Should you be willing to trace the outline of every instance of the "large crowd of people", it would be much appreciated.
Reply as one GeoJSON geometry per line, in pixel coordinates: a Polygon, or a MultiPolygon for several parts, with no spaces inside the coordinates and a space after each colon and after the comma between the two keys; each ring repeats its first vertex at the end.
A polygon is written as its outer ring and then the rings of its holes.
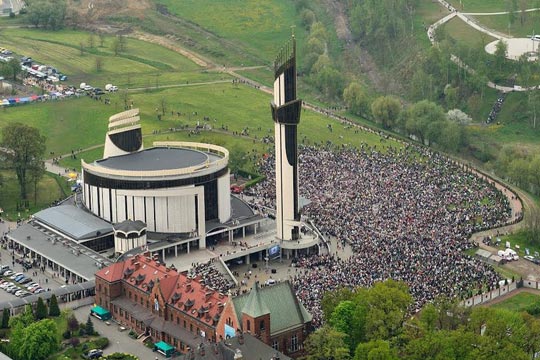
{"type": "MultiPolygon", "coordinates": [[[[488,180],[482,179],[445,157],[416,146],[409,145],[399,149],[388,147],[384,152],[367,146],[359,148],[344,147],[339,149],[302,147],[299,152],[300,194],[311,201],[302,211],[302,215],[310,218],[324,235],[342,244],[349,243],[354,253],[349,259],[340,259],[335,253],[296,259],[297,272],[292,280],[295,289],[302,302],[314,316],[314,326],[323,322],[320,306],[320,301],[324,292],[342,286],[370,286],[373,282],[391,278],[407,282],[414,301],[411,312],[417,311],[427,302],[439,295],[454,297],[465,297],[483,288],[494,286],[500,278],[492,267],[464,254],[463,250],[473,246],[468,239],[473,232],[504,224],[512,214],[505,196],[488,180]]],[[[268,158],[261,166],[267,180],[251,190],[256,206],[275,207],[274,158],[268,158]]]]}

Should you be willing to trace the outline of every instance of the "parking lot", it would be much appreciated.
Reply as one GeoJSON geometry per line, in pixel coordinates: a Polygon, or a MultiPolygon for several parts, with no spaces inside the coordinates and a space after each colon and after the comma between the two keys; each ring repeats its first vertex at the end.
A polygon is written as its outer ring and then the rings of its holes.
{"type": "MultiPolygon", "coordinates": [[[[27,270],[18,261],[21,259],[19,255],[15,254],[2,246],[0,249],[0,265],[7,266],[15,273],[21,273],[26,277],[31,278],[31,282],[34,282],[45,290],[58,288],[64,284],[62,278],[54,278],[52,274],[46,271],[43,274],[39,269],[34,267],[27,270]]],[[[0,302],[9,301],[18,298],[13,294],[9,293],[3,289],[0,288],[0,302]]],[[[0,224],[0,233],[4,233],[8,231],[9,228],[14,228],[17,224],[4,222],[0,224]]],[[[9,276],[0,276],[0,280],[7,280],[16,284],[17,284],[13,279],[9,279],[9,276]]],[[[22,289],[26,289],[25,285],[17,285],[22,289]]]]}

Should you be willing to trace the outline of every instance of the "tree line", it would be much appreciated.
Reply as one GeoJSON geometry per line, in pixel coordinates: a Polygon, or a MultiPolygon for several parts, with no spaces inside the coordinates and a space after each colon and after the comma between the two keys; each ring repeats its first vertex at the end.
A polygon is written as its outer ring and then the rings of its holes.
{"type": "Polygon", "coordinates": [[[371,289],[359,288],[353,289],[343,288],[324,294],[322,305],[326,324],[309,336],[305,344],[306,355],[303,360],[386,360],[409,359],[419,360],[438,359],[490,359],[531,359],[540,349],[540,320],[534,316],[539,314],[540,303],[534,304],[521,313],[487,307],[466,308],[449,299],[439,298],[424,307],[422,311],[414,316],[409,316],[407,311],[412,301],[406,284],[392,280],[376,283],[371,289]]]}

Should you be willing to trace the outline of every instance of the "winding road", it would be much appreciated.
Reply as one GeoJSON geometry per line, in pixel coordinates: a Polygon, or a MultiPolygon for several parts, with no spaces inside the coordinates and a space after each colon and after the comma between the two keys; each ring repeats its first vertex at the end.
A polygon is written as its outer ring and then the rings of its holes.
{"type": "MultiPolygon", "coordinates": [[[[511,38],[505,35],[488,28],[478,23],[468,16],[480,16],[501,15],[508,14],[509,12],[477,13],[463,13],[458,11],[457,9],[447,2],[443,0],[436,0],[451,13],[447,15],[428,27],[427,31],[427,35],[432,45],[436,46],[437,43],[434,35],[437,28],[454,18],[454,17],[458,17],[471,27],[492,37],[501,40],[505,40],[511,38]]],[[[488,81],[486,85],[491,88],[498,90],[504,93],[518,91],[523,92],[527,91],[538,90],[538,86],[525,87],[517,85],[513,87],[510,87],[498,85],[491,81],[488,81]]],[[[452,54],[451,60],[459,66],[463,68],[469,73],[474,74],[474,70],[472,69],[456,56],[452,54]]],[[[539,11],[540,8],[532,8],[524,11],[529,12],[539,11]]]]}

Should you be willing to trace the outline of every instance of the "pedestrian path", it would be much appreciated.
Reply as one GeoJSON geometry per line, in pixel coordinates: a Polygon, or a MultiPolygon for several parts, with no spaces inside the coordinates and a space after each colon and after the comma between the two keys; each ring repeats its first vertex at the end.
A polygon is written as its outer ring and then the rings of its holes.
{"type": "MultiPolygon", "coordinates": [[[[494,38],[501,40],[507,40],[512,38],[488,28],[478,23],[468,16],[478,16],[501,15],[507,14],[510,12],[474,13],[464,13],[460,12],[454,7],[446,1],[442,0],[437,0],[442,6],[448,9],[451,13],[440,19],[428,27],[427,31],[427,35],[432,45],[436,46],[437,42],[434,36],[437,28],[446,23],[457,16],[469,26],[494,38]]],[[[517,85],[511,87],[498,85],[491,81],[487,81],[486,85],[491,88],[498,90],[504,93],[513,92],[523,92],[537,90],[537,86],[526,87],[517,85]]],[[[474,70],[469,67],[458,57],[452,54],[451,56],[451,60],[469,73],[474,74],[474,70]]],[[[529,12],[540,11],[540,8],[533,8],[529,9],[526,9],[525,12],[529,12]]]]}

